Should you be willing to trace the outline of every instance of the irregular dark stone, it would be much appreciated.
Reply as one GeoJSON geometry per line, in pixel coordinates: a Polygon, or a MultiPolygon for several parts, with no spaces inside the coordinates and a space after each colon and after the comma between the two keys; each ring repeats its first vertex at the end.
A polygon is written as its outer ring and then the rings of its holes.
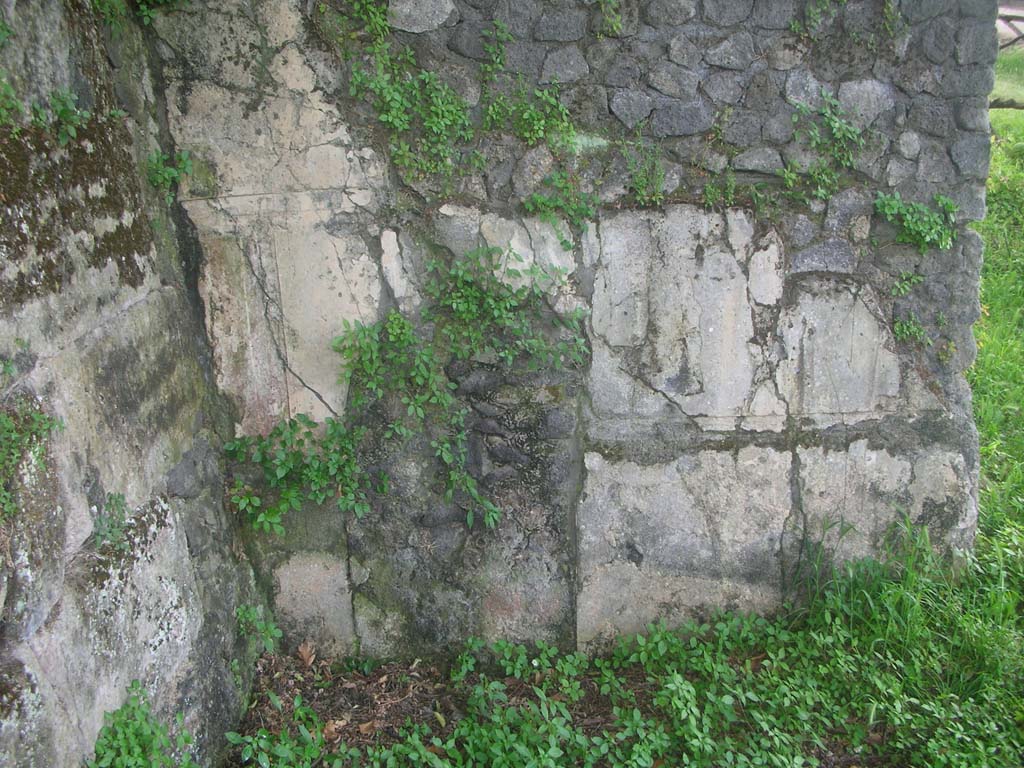
{"type": "Polygon", "coordinates": [[[717,104],[726,104],[730,105],[738,103],[744,93],[742,76],[732,72],[717,72],[705,78],[701,85],[705,94],[717,104]]]}
{"type": "Polygon", "coordinates": [[[670,42],[668,56],[671,61],[685,67],[692,68],[696,67],[700,63],[702,56],[702,52],[684,33],[680,33],[673,38],[670,42]]]}
{"type": "Polygon", "coordinates": [[[589,65],[577,46],[568,46],[550,52],[545,59],[541,76],[541,83],[569,83],[577,81],[589,73],[589,65]]]}
{"type": "Polygon", "coordinates": [[[751,20],[757,26],[769,29],[788,29],[793,20],[798,19],[802,4],[795,0],[756,0],[751,20]]]}
{"type": "Polygon", "coordinates": [[[853,187],[841,191],[834,195],[828,202],[828,210],[824,225],[825,232],[834,235],[846,232],[854,220],[860,217],[870,217],[873,212],[873,199],[869,192],[858,187],[853,187]]]}
{"type": "Polygon", "coordinates": [[[753,0],[704,0],[704,17],[706,21],[719,26],[730,26],[741,22],[750,15],[753,7],[753,0]]]}
{"type": "Polygon", "coordinates": [[[838,98],[849,119],[857,126],[862,129],[872,125],[879,116],[891,113],[895,105],[895,101],[892,86],[877,80],[861,80],[842,83],[839,89],[838,98]]]}
{"type": "Polygon", "coordinates": [[[991,92],[994,84],[994,71],[992,67],[987,65],[966,65],[958,68],[945,70],[942,82],[943,93],[947,96],[984,96],[991,92]]]}
{"type": "Polygon", "coordinates": [[[714,115],[707,102],[701,99],[685,103],[676,102],[667,104],[656,109],[652,122],[652,131],[657,137],[676,136],[686,136],[701,133],[711,128],[714,122],[714,115]]]}
{"type": "Polygon", "coordinates": [[[544,144],[540,144],[524,153],[516,165],[512,179],[513,191],[519,198],[524,198],[533,192],[539,189],[544,180],[551,172],[554,167],[554,157],[544,144]]]}
{"type": "Polygon", "coordinates": [[[988,177],[990,148],[990,142],[987,134],[968,134],[954,144],[951,150],[952,158],[961,174],[967,178],[984,179],[988,177]]]}
{"type": "Polygon", "coordinates": [[[541,67],[550,48],[544,44],[517,41],[509,44],[506,50],[506,68],[511,72],[520,74],[529,79],[536,79],[540,77],[541,67]]]}
{"type": "Polygon", "coordinates": [[[986,99],[966,99],[957,104],[955,111],[957,124],[960,128],[970,131],[988,132],[990,128],[988,103],[986,99]]]}
{"type": "Polygon", "coordinates": [[[762,137],[768,141],[783,144],[791,140],[795,131],[795,127],[792,118],[794,111],[788,104],[780,104],[778,109],[772,111],[762,127],[762,137]]]}
{"type": "Polygon", "coordinates": [[[678,26],[684,24],[694,17],[696,10],[696,0],[651,0],[647,3],[644,13],[644,18],[647,23],[656,28],[667,26],[678,26]]]}
{"type": "Polygon", "coordinates": [[[168,472],[166,483],[168,496],[189,499],[197,498],[203,490],[216,484],[219,475],[217,455],[207,440],[201,438],[196,440],[193,448],[185,453],[181,461],[168,472]]]}
{"type": "Polygon", "coordinates": [[[586,34],[588,19],[588,14],[585,10],[570,9],[543,12],[534,29],[534,38],[539,41],[550,41],[569,42],[579,40],[586,34]]]}
{"type": "Polygon", "coordinates": [[[421,33],[436,29],[449,22],[452,17],[458,18],[458,12],[452,0],[390,0],[388,4],[388,21],[393,28],[404,31],[415,33],[421,33]]]}
{"type": "Polygon", "coordinates": [[[676,64],[662,61],[648,74],[647,81],[652,87],[664,94],[671,97],[686,100],[691,99],[696,96],[699,79],[695,73],[676,64]]]}
{"type": "Polygon", "coordinates": [[[957,0],[903,0],[900,4],[900,11],[909,23],[918,23],[944,14],[954,6],[957,0]]]}
{"type": "Polygon", "coordinates": [[[582,84],[568,89],[562,93],[561,101],[568,109],[578,123],[586,127],[596,128],[607,118],[609,109],[606,89],[600,86],[582,84]]]}
{"type": "Polygon", "coordinates": [[[654,104],[653,99],[645,93],[626,90],[615,91],[610,101],[610,107],[613,114],[630,130],[634,128],[651,114],[654,104]]]}
{"type": "Polygon", "coordinates": [[[746,151],[735,157],[732,164],[735,170],[744,171],[750,171],[769,174],[773,174],[783,167],[783,161],[778,151],[769,147],[757,147],[746,151]]]}
{"type": "Polygon", "coordinates": [[[925,181],[936,182],[949,182],[953,177],[955,170],[946,147],[939,142],[929,141],[922,144],[922,149],[919,158],[918,178],[925,181]]]}
{"type": "Polygon", "coordinates": [[[822,106],[823,102],[821,94],[823,84],[811,74],[805,70],[795,70],[788,75],[785,86],[785,98],[792,104],[804,104],[812,109],[816,109],[822,106]]]}
{"type": "MultiPolygon", "coordinates": [[[[782,73],[766,71],[762,71],[753,75],[747,87],[743,102],[747,108],[772,113],[776,112],[780,105],[782,90],[787,76],[782,73]]],[[[792,108],[783,104],[790,113],[792,108]]]]}
{"type": "Polygon", "coordinates": [[[483,33],[487,26],[480,20],[465,19],[455,27],[448,41],[448,47],[453,51],[465,57],[480,60],[487,60],[487,55],[483,48],[484,37],[483,33]]]}
{"type": "Polygon", "coordinates": [[[846,273],[851,273],[856,269],[857,260],[855,252],[851,244],[843,240],[832,239],[793,254],[791,269],[794,272],[820,271],[846,273]]]}
{"type": "Polygon", "coordinates": [[[494,445],[489,445],[487,449],[489,455],[497,462],[507,465],[526,466],[530,464],[530,457],[526,454],[505,442],[500,442],[494,445]]]}
{"type": "Polygon", "coordinates": [[[998,44],[996,31],[993,25],[989,23],[971,23],[961,25],[956,35],[956,59],[958,64],[991,64],[995,62],[998,51],[998,44]]]}
{"type": "Polygon", "coordinates": [[[622,59],[611,65],[606,74],[604,81],[606,85],[610,86],[627,88],[635,86],[639,80],[641,75],[641,71],[639,66],[635,60],[629,59],[622,59]]]}
{"type": "Polygon", "coordinates": [[[949,103],[945,100],[925,95],[921,95],[913,99],[907,121],[910,128],[933,136],[946,137],[952,132],[954,125],[952,111],[949,103]]]}
{"type": "Polygon", "coordinates": [[[723,138],[728,142],[734,145],[743,147],[750,146],[760,141],[763,118],[763,114],[749,110],[736,110],[732,111],[723,128],[723,138]]]}
{"type": "Polygon", "coordinates": [[[940,64],[946,61],[953,53],[955,38],[955,29],[951,21],[945,17],[934,21],[926,28],[921,40],[921,50],[929,61],[935,64],[940,64]]]}
{"type": "Polygon", "coordinates": [[[740,32],[731,36],[706,52],[704,56],[705,61],[712,65],[734,70],[744,70],[750,65],[754,57],[753,40],[750,34],[746,32],[740,32]]]}

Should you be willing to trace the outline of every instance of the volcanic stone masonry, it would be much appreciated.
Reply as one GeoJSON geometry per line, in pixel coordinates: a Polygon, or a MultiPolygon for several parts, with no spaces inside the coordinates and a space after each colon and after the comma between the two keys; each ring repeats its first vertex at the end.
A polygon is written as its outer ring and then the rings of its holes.
{"type": "Polygon", "coordinates": [[[989,145],[987,102],[996,50],[995,3],[987,0],[848,0],[810,34],[799,0],[620,0],[614,26],[594,0],[391,0],[387,14],[396,39],[480,113],[485,34],[497,20],[510,32],[505,66],[530,89],[555,84],[578,130],[571,155],[499,130],[479,133],[479,162],[450,180],[415,177],[397,167],[372,103],[349,95],[351,64],[322,36],[319,3],[284,0],[199,1],[118,30],[104,26],[85,0],[0,1],[14,35],[0,51],[0,68],[25,104],[67,88],[93,116],[63,148],[39,126],[0,130],[0,354],[17,365],[15,388],[64,421],[41,462],[24,465],[18,485],[23,510],[3,528],[9,542],[0,573],[0,763],[30,767],[78,765],[131,679],[141,679],[165,720],[182,710],[204,764],[212,763],[245,698],[252,650],[237,629],[236,607],[266,602],[285,631],[286,648],[310,638],[324,653],[449,654],[468,636],[548,641],[589,650],[661,618],[671,623],[721,607],[768,612],[781,603],[811,544],[847,559],[876,553],[893,524],[906,516],[952,552],[971,547],[976,523],[978,451],[964,371],[973,361],[982,242],[967,224],[983,216],[989,145]],[[428,434],[381,454],[391,486],[358,521],[326,503],[289,513],[284,536],[254,534],[225,501],[224,440],[265,433],[286,416],[343,417],[351,405],[331,343],[347,322],[375,323],[395,308],[425,329],[427,260],[483,246],[513,250],[524,262],[568,277],[547,298],[555,310],[584,310],[588,358],[581,368],[532,371],[479,357],[447,367],[469,416],[469,470],[504,514],[497,528],[467,527],[463,508],[443,499],[428,434]],[[781,170],[814,165],[798,108],[821,109],[831,93],[865,141],[834,195],[797,202],[779,196],[769,212],[738,194],[733,205],[704,205],[706,184],[778,190],[781,170]],[[879,190],[928,204],[940,193],[958,205],[953,247],[920,253],[874,210],[879,190]],[[522,204],[562,165],[600,205],[585,227],[528,213],[522,204]],[[640,207],[630,189],[631,166],[622,142],[643,143],[661,159],[665,203],[640,207]],[[126,551],[97,550],[93,528],[109,494],[124,494],[134,520],[126,551]],[[147,181],[147,157],[189,151],[193,166],[171,205],[147,181]],[[894,320],[915,317],[929,345],[894,336],[894,320]],[[908,272],[924,278],[910,290],[893,290],[908,272]]]}

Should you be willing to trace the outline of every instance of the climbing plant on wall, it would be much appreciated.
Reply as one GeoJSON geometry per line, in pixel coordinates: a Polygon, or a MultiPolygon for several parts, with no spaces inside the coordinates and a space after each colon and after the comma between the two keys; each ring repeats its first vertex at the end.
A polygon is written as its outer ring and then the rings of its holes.
{"type": "MultiPolygon", "coordinates": [[[[547,307],[547,297],[565,279],[563,274],[521,264],[516,254],[496,248],[481,248],[451,259],[433,259],[427,263],[428,278],[424,290],[431,303],[423,312],[431,332],[424,333],[397,310],[390,311],[384,320],[370,324],[344,322],[344,329],[333,345],[342,358],[342,377],[349,385],[349,413],[366,414],[375,408],[387,415],[378,434],[387,441],[400,442],[420,433],[429,433],[434,454],[441,468],[446,500],[463,506],[469,527],[479,518],[490,528],[499,522],[502,511],[482,493],[467,467],[466,409],[454,394],[456,387],[444,370],[449,361],[491,357],[507,368],[520,362],[532,368],[582,366],[586,353],[581,312],[560,316],[547,307]]],[[[307,502],[321,503],[332,498],[340,510],[361,517],[370,511],[372,496],[387,494],[388,478],[382,473],[373,474],[363,466],[362,447],[372,431],[355,419],[328,418],[321,425],[302,414],[280,422],[269,434],[259,437],[242,437],[225,444],[229,458],[259,465],[272,498],[263,499],[252,488],[237,484],[230,499],[257,531],[283,533],[283,515],[307,502]]]]}

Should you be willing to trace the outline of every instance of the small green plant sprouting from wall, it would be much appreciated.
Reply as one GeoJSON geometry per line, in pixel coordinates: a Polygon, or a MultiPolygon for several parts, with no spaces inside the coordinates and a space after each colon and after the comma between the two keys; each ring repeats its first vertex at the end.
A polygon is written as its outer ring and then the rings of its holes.
{"type": "Polygon", "coordinates": [[[821,89],[822,106],[815,111],[804,104],[796,104],[792,122],[797,126],[794,137],[806,136],[810,148],[817,154],[817,158],[808,168],[806,174],[801,174],[793,166],[788,166],[780,171],[786,197],[797,202],[805,203],[812,199],[827,200],[838,191],[841,173],[854,167],[858,151],[863,147],[864,140],[858,128],[846,118],[837,98],[826,89],[821,89]]]}
{"type": "Polygon", "coordinates": [[[109,545],[114,551],[125,553],[131,547],[127,537],[128,527],[128,512],[125,498],[123,494],[108,493],[103,508],[97,511],[97,517],[94,524],[94,532],[97,543],[101,546],[109,545]]]}
{"type": "Polygon", "coordinates": [[[940,195],[934,197],[935,209],[930,208],[924,204],[904,201],[898,192],[888,193],[878,192],[875,202],[875,210],[898,229],[897,242],[916,246],[922,255],[932,248],[943,250],[950,248],[956,237],[955,217],[958,207],[950,198],[940,195]]]}
{"type": "Polygon", "coordinates": [[[176,717],[179,733],[172,743],[167,727],[154,718],[141,685],[137,679],[128,687],[128,698],[120,708],[103,716],[105,723],[96,740],[93,759],[86,762],[87,768],[138,768],[143,765],[149,768],[199,768],[186,751],[191,741],[190,735],[180,727],[183,721],[181,713],[176,717]]]}
{"type": "MultiPolygon", "coordinates": [[[[350,411],[366,414],[378,403],[400,406],[383,428],[384,440],[403,440],[430,430],[433,452],[443,468],[446,500],[464,506],[469,527],[479,516],[488,528],[497,525],[502,511],[482,494],[467,469],[466,409],[456,400],[444,366],[451,360],[466,360],[484,356],[508,365],[524,357],[533,368],[579,366],[587,355],[581,313],[553,317],[544,298],[565,276],[548,273],[538,267],[519,268],[513,254],[487,247],[450,261],[430,260],[425,294],[433,301],[423,314],[434,334],[424,339],[409,320],[394,310],[378,324],[348,323],[333,345],[343,360],[343,375],[350,384],[350,411]],[[548,333],[558,333],[558,340],[549,340],[548,333]]],[[[303,414],[281,422],[264,437],[242,437],[224,445],[228,457],[236,461],[250,461],[263,469],[264,481],[275,497],[270,503],[246,486],[237,483],[230,499],[258,531],[282,533],[284,515],[307,501],[320,503],[333,496],[340,510],[362,517],[370,510],[371,493],[386,494],[388,481],[382,474],[375,483],[360,461],[360,447],[369,429],[330,418],[319,425],[303,414]]]]}
{"type": "Polygon", "coordinates": [[[165,200],[168,205],[172,204],[175,198],[174,187],[179,184],[184,177],[191,174],[193,170],[191,158],[189,152],[185,151],[175,154],[173,158],[165,153],[157,151],[149,156],[148,161],[147,177],[151,185],[165,194],[165,200]]]}
{"type": "Polygon", "coordinates": [[[735,203],[737,186],[734,172],[729,168],[722,173],[717,181],[710,181],[706,183],[703,192],[703,201],[706,208],[710,210],[720,207],[729,207],[735,203]]]}
{"type": "Polygon", "coordinates": [[[621,11],[621,0],[598,0],[598,3],[601,15],[601,24],[599,36],[617,36],[622,33],[623,23],[621,11]]]}
{"type": "Polygon", "coordinates": [[[641,142],[638,136],[635,142],[624,142],[622,150],[627,162],[627,169],[630,178],[628,187],[636,204],[644,207],[662,205],[665,197],[665,169],[660,156],[656,148],[641,142]]]}
{"type": "Polygon", "coordinates": [[[7,79],[5,70],[0,69],[0,128],[7,127],[16,135],[20,132],[19,120],[23,112],[23,107],[13,87],[7,79]]]}
{"type": "MultiPolygon", "coordinates": [[[[348,765],[358,764],[359,749],[345,750],[349,755],[336,754],[327,755],[328,746],[324,736],[324,724],[314,709],[304,704],[301,695],[297,695],[293,701],[290,722],[286,722],[279,732],[272,732],[262,727],[253,735],[244,736],[236,732],[228,732],[225,737],[229,743],[239,748],[239,756],[244,765],[252,764],[267,768],[299,768],[318,766],[325,768],[341,768],[348,765]]],[[[271,705],[280,712],[283,708],[281,700],[273,692],[269,692],[271,705]]]]}
{"type": "MultiPolygon", "coordinates": [[[[106,23],[116,28],[121,27],[129,17],[130,13],[128,0],[92,0],[92,9],[101,16],[106,23]]],[[[170,10],[178,4],[179,0],[137,0],[136,5],[138,16],[144,25],[150,25],[158,13],[170,10]]]]}
{"type": "Polygon", "coordinates": [[[240,633],[257,642],[264,652],[273,653],[279,641],[283,634],[272,619],[264,617],[262,608],[250,605],[241,605],[236,610],[236,616],[240,633]]]}
{"type": "MultiPolygon", "coordinates": [[[[535,214],[558,231],[558,217],[563,215],[573,228],[585,231],[588,220],[596,216],[597,199],[594,195],[583,192],[574,176],[566,171],[556,171],[543,180],[550,193],[534,192],[523,201],[524,208],[531,214],[535,214]]],[[[559,232],[559,239],[564,250],[572,250],[573,243],[567,234],[559,232]]]]}
{"type": "Polygon", "coordinates": [[[918,273],[905,271],[900,273],[891,290],[891,294],[895,297],[904,297],[908,295],[914,287],[924,281],[924,276],[918,273]]]}
{"type": "Polygon", "coordinates": [[[350,95],[356,98],[370,98],[380,122],[389,130],[392,160],[397,166],[420,177],[436,174],[448,178],[461,168],[457,162],[462,149],[474,137],[468,104],[433,72],[418,68],[412,49],[395,50],[390,40],[391,29],[387,21],[387,5],[376,0],[358,0],[351,4],[350,15],[339,14],[324,3],[319,6],[321,23],[328,26],[330,35],[345,48],[346,57],[350,56],[347,46],[351,40],[363,35],[369,38],[366,64],[358,61],[353,64],[349,88],[350,95]]]}
{"type": "Polygon", "coordinates": [[[499,79],[506,74],[505,67],[506,57],[505,44],[513,39],[504,24],[496,20],[490,29],[485,31],[483,47],[487,58],[481,65],[483,120],[483,130],[509,130],[529,146],[535,146],[544,140],[556,151],[566,150],[572,145],[576,132],[566,107],[560,102],[558,83],[553,83],[550,87],[529,89],[521,76],[517,77],[510,96],[498,89],[499,79]]]}
{"type": "Polygon", "coordinates": [[[824,25],[831,22],[839,12],[842,7],[846,5],[847,0],[808,0],[803,12],[803,20],[793,20],[790,25],[790,30],[796,34],[814,39],[824,25]]]}
{"type": "Polygon", "coordinates": [[[87,110],[82,110],[77,107],[77,95],[67,90],[61,90],[51,93],[50,100],[50,107],[53,118],[53,123],[57,131],[58,142],[61,147],[66,146],[71,140],[76,139],[78,129],[90,119],[91,113],[87,110]]]}
{"type": "Polygon", "coordinates": [[[225,451],[234,461],[249,461],[262,468],[265,483],[277,496],[269,503],[246,486],[237,485],[232,492],[232,502],[248,519],[254,529],[269,533],[283,533],[283,516],[290,510],[299,509],[304,501],[320,503],[332,498],[340,510],[361,517],[369,510],[367,495],[371,480],[358,463],[356,452],[365,430],[347,428],[345,424],[336,419],[326,419],[321,427],[304,414],[282,421],[267,435],[258,437],[244,436],[225,444],[225,451]]]}
{"type": "Polygon", "coordinates": [[[931,346],[932,342],[925,329],[914,313],[910,312],[905,318],[897,318],[893,324],[893,335],[897,341],[906,342],[914,342],[926,346],[931,346]]]}
{"type": "MultiPolygon", "coordinates": [[[[36,403],[25,394],[5,394],[0,402],[0,523],[13,517],[20,510],[15,491],[19,472],[26,462],[45,469],[44,459],[46,440],[49,435],[63,427],[62,422],[42,412],[36,403]]],[[[0,389],[6,389],[17,372],[15,364],[9,360],[4,360],[0,369],[0,389]]]]}

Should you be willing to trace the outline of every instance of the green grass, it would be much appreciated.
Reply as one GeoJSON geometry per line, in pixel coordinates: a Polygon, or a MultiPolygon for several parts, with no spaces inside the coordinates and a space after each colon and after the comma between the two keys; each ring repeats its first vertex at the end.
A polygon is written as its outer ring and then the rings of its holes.
{"type": "Polygon", "coordinates": [[[994,110],[991,115],[995,137],[988,192],[988,217],[976,227],[986,241],[982,281],[983,317],[976,327],[979,355],[970,375],[975,397],[975,410],[983,459],[981,502],[983,512],[982,529],[987,532],[998,530],[1009,521],[1024,522],[1024,350],[1024,157],[1024,111],[994,110]]]}
{"type": "Polygon", "coordinates": [[[1000,53],[996,63],[996,79],[992,95],[992,99],[1008,99],[1024,103],[1024,48],[1017,48],[1000,53]]]}

